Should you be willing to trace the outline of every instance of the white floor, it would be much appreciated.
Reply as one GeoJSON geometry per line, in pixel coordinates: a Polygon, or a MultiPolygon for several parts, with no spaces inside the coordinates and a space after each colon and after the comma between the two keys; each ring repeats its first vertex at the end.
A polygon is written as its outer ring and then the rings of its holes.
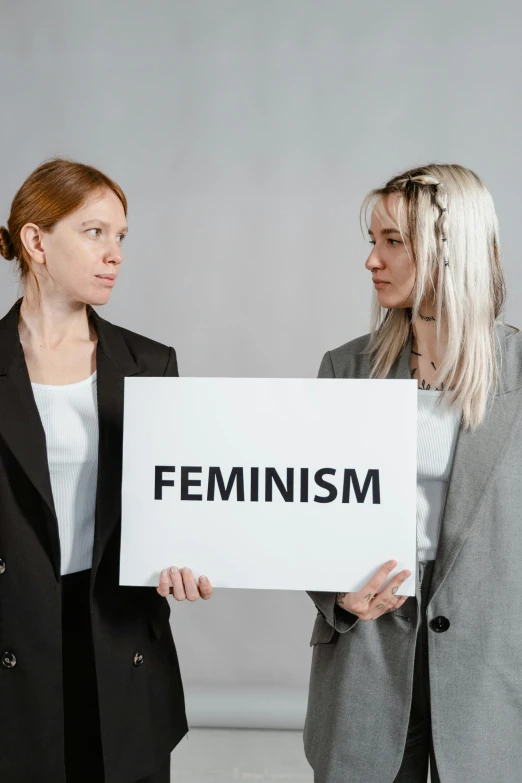
{"type": "Polygon", "coordinates": [[[205,729],[191,729],[187,738],[180,743],[172,754],[172,783],[228,783],[240,781],[271,781],[289,783],[313,783],[313,773],[304,756],[301,731],[205,729]]]}
{"type": "Polygon", "coordinates": [[[276,783],[313,783],[313,773],[304,756],[301,731],[244,730],[218,729],[191,729],[187,738],[180,743],[172,755],[172,783],[229,783],[240,781],[272,781],[276,783]]]}

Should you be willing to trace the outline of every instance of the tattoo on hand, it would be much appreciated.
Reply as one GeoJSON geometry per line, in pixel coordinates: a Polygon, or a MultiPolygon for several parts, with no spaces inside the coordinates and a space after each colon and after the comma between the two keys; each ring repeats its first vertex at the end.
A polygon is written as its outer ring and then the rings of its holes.
{"type": "Polygon", "coordinates": [[[391,592],[395,595],[397,593],[398,589],[398,585],[393,587],[391,592]]]}
{"type": "Polygon", "coordinates": [[[347,593],[337,593],[336,601],[338,605],[342,608],[344,608],[343,606],[344,598],[346,597],[347,593]]]}
{"type": "Polygon", "coordinates": [[[384,604],[381,603],[376,606],[376,610],[382,610],[384,608],[384,604]]]}
{"type": "Polygon", "coordinates": [[[367,594],[364,599],[365,601],[370,602],[372,599],[372,594],[367,594]]]}

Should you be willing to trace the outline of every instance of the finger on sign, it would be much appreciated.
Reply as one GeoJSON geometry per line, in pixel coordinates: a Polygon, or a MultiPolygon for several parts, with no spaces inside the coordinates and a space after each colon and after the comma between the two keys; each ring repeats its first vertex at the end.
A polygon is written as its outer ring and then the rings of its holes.
{"type": "Polygon", "coordinates": [[[179,570],[177,567],[173,566],[170,570],[170,576],[172,581],[173,589],[173,595],[176,601],[183,601],[186,597],[183,579],[179,570]]]}
{"type": "Polygon", "coordinates": [[[400,599],[404,595],[400,592],[402,584],[408,579],[412,572],[406,569],[400,573],[391,581],[389,586],[393,595],[400,599]]]}
{"type": "Polygon", "coordinates": [[[158,587],[156,588],[158,593],[163,597],[167,597],[170,592],[170,581],[169,577],[168,568],[161,571],[159,583],[158,587]]]}
{"type": "Polygon", "coordinates": [[[191,602],[195,601],[199,599],[199,593],[197,585],[193,575],[191,569],[187,567],[184,567],[181,572],[183,580],[186,597],[191,602]]]}
{"type": "Polygon", "coordinates": [[[387,562],[380,568],[363,588],[359,591],[359,595],[364,598],[368,595],[374,596],[378,593],[391,571],[396,567],[397,563],[394,559],[387,562]]]}
{"type": "Polygon", "coordinates": [[[198,581],[198,588],[202,599],[207,600],[212,596],[213,592],[213,588],[210,582],[207,577],[201,576],[198,581]]]}

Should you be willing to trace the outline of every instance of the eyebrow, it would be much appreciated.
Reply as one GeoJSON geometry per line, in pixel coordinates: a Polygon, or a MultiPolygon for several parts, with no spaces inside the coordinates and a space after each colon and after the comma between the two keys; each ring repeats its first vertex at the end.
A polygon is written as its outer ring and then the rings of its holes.
{"type": "MultiPolygon", "coordinates": [[[[109,224],[105,221],[100,219],[94,218],[87,221],[82,222],[80,226],[84,227],[92,223],[96,223],[106,229],[110,228],[109,224]]],[[[118,233],[128,233],[128,226],[124,226],[118,233]]]]}
{"type": "MultiPolygon", "coordinates": [[[[385,229],[381,229],[381,235],[399,234],[400,236],[400,232],[398,229],[390,228],[383,228],[385,229]]],[[[368,229],[368,233],[373,236],[373,233],[371,229],[368,229]]]]}

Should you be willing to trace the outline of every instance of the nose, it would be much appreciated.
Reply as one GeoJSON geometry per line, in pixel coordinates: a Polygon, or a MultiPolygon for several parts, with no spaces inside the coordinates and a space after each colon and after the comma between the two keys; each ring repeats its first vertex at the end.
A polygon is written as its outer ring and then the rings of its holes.
{"type": "Polygon", "coordinates": [[[121,244],[120,246],[117,242],[112,244],[107,249],[105,257],[105,262],[115,265],[120,265],[123,261],[121,244]]]}
{"type": "Polygon", "coordinates": [[[384,264],[380,258],[376,246],[374,246],[365,263],[365,268],[373,274],[374,271],[384,268],[384,264]]]}

